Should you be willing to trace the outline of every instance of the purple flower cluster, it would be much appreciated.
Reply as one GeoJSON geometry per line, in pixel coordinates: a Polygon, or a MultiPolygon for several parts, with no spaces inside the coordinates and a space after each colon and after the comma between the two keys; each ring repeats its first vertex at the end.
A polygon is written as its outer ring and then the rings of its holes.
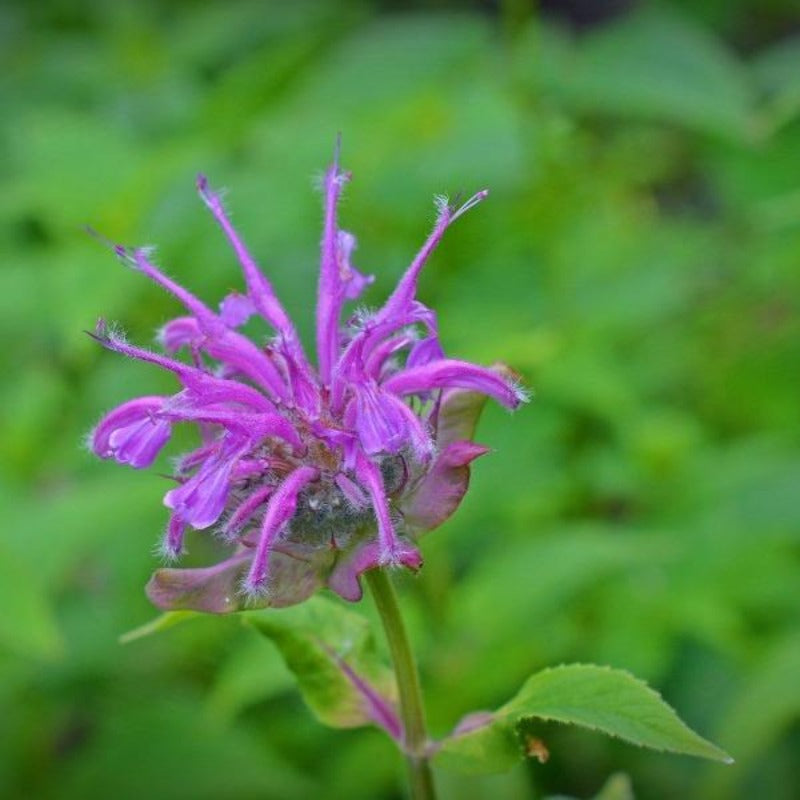
{"type": "Polygon", "coordinates": [[[161,549],[169,560],[182,554],[186,529],[211,529],[236,547],[233,557],[206,569],[159,569],[147,590],[160,607],[228,611],[245,605],[287,605],[304,599],[325,583],[348,600],[361,598],[360,573],[381,565],[420,568],[422,560],[413,540],[419,533],[440,523],[454,510],[466,490],[470,462],[487,450],[470,441],[476,418],[487,395],[513,410],[527,397],[503,367],[488,368],[445,357],[439,342],[435,313],[415,298],[419,273],[449,225],[488,194],[482,190],[457,209],[438,197],[435,227],[387,301],[377,311],[360,311],[342,323],[343,304],[356,299],[371,281],[351,264],[356,239],[337,225],[337,203],[348,176],[335,161],[324,177],[324,222],[316,315],[317,366],[310,364],[291,319],[235,231],[217,195],[200,175],[197,189],[234,250],[244,275],[247,292],[229,294],[215,311],[160,271],[147,249],[113,248],[122,260],[170,292],[186,308],[186,314],[167,323],[159,333],[165,356],[132,345],[100,321],[95,336],[107,348],[173,372],[183,388],[172,396],[144,396],[126,402],[103,417],[89,438],[95,454],[138,468],[150,466],[169,439],[174,423],[196,423],[201,444],[177,460],[174,485],[163,498],[171,513],[161,549]],[[237,330],[254,314],[264,319],[275,333],[269,343],[257,344],[237,330]],[[186,363],[172,356],[183,349],[189,355],[186,363]]]}

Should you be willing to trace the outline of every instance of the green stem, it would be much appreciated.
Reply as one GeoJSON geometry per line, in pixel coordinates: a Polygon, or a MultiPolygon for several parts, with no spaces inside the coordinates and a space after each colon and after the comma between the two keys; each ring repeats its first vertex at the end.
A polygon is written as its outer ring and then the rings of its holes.
{"type": "Polygon", "coordinates": [[[398,684],[401,715],[404,728],[404,743],[410,783],[410,793],[412,800],[435,800],[435,791],[427,751],[427,735],[423,704],[418,674],[401,614],[394,588],[387,572],[381,569],[375,569],[364,573],[371,591],[386,634],[398,684]]]}

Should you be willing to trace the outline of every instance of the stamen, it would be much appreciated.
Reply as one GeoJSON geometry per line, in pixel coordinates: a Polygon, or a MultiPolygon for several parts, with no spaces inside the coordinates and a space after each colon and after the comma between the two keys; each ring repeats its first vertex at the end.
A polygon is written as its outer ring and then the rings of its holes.
{"type": "Polygon", "coordinates": [[[453,213],[450,219],[451,224],[453,222],[468,211],[477,205],[488,196],[489,192],[487,188],[478,192],[469,199],[459,208],[453,213]]]}

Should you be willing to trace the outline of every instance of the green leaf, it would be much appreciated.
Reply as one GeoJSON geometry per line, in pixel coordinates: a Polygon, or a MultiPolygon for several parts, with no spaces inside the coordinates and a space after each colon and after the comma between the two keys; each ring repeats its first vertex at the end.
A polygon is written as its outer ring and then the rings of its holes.
{"type": "Polygon", "coordinates": [[[184,610],[167,612],[162,614],[151,621],[123,634],[119,638],[120,644],[126,644],[162,631],[195,617],[200,616],[199,612],[184,610]]]}
{"type": "Polygon", "coordinates": [[[294,690],[295,680],[267,640],[252,630],[225,658],[215,673],[212,687],[207,695],[206,706],[211,717],[225,723],[230,723],[245,709],[294,690]]]}
{"type": "Polygon", "coordinates": [[[540,39],[531,48],[538,57],[533,59],[530,77],[535,85],[580,111],[668,122],[728,139],[749,140],[754,132],[753,112],[755,101],[745,67],[723,43],[675,12],[661,9],[644,9],[585,36],[573,43],[549,30],[544,30],[540,39]]]}
{"type": "Polygon", "coordinates": [[[388,728],[382,714],[394,715],[393,704],[397,693],[392,672],[378,656],[369,623],[364,617],[348,610],[335,601],[316,595],[301,605],[285,609],[246,612],[246,620],[275,644],[296,679],[304,700],[320,721],[333,727],[349,728],[374,723],[388,728]]]}
{"type": "Polygon", "coordinates": [[[638,745],[658,750],[690,755],[731,763],[732,759],[724,752],[689,729],[658,694],[641,681],[625,671],[591,665],[574,664],[547,669],[532,676],[512,700],[492,714],[466,721],[442,745],[436,757],[441,766],[478,772],[500,771],[509,768],[522,757],[531,738],[526,735],[534,718],[577,725],[609,734],[638,745]]]}

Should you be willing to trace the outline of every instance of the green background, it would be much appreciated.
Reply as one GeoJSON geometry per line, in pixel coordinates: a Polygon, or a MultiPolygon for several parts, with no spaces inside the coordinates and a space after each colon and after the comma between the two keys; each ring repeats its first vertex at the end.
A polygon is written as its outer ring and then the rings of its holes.
{"type": "MultiPolygon", "coordinates": [[[[792,0],[585,4],[617,10],[598,23],[573,25],[550,9],[581,4],[298,2],[20,2],[0,5],[0,324],[2,369],[0,439],[0,794],[5,798],[397,798],[404,773],[388,739],[376,730],[332,731],[317,724],[300,700],[275,650],[233,618],[206,618],[122,647],[116,638],[155,615],[141,589],[158,562],[152,551],[165,524],[163,462],[143,473],[94,460],[80,444],[101,413],[135,394],[175,390],[169,376],[103,351],[83,333],[102,314],[143,345],[179,307],[82,232],[87,222],[116,242],[159,245],[159,263],[210,303],[241,284],[234,258],[192,188],[196,171],[227,188],[234,219],[310,342],[321,213],[315,184],[342,132],[344,165],[355,174],[342,207],[342,224],[359,237],[356,265],[378,277],[365,300],[378,305],[415,252],[434,218],[432,195],[491,188],[491,198],[455,225],[423,275],[420,298],[437,310],[446,351],[477,362],[507,361],[535,391],[536,401],[512,416],[490,406],[477,435],[495,451],[476,464],[471,491],[457,515],[423,542],[425,570],[400,584],[418,650],[432,731],[444,735],[467,710],[499,706],[537,668],[572,660],[629,669],[656,686],[689,723],[738,759],[733,767],[650,753],[588,733],[541,725],[552,759],[488,778],[438,774],[442,798],[538,798],[555,792],[590,798],[613,771],[627,771],[640,798],[793,798],[800,781],[800,658],[798,393],[800,362],[800,108],[800,8],[792,0]]],[[[206,536],[190,537],[188,563],[208,563],[219,555],[206,536]]]]}

